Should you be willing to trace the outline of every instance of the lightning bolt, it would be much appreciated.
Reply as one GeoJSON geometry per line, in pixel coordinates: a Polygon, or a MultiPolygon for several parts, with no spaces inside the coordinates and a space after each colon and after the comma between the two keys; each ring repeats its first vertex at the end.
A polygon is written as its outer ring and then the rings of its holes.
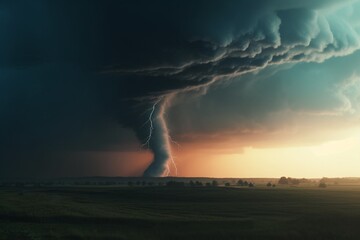
{"type": "MultiPolygon", "coordinates": [[[[170,158],[171,162],[175,170],[175,176],[177,176],[178,171],[177,166],[175,160],[176,159],[171,153],[170,158]]],[[[177,145],[178,149],[181,147],[180,144],[173,140],[171,136],[170,135],[169,133],[168,136],[168,137],[171,142],[176,145],[177,145]]]]}
{"type": "Polygon", "coordinates": [[[151,109],[150,114],[148,119],[144,124],[144,125],[148,123],[150,123],[149,134],[146,141],[140,146],[143,147],[148,146],[149,148],[150,141],[152,137],[153,129],[154,131],[153,120],[153,115],[155,111],[157,104],[161,101],[163,97],[161,97],[156,101],[155,101],[151,109]]]}

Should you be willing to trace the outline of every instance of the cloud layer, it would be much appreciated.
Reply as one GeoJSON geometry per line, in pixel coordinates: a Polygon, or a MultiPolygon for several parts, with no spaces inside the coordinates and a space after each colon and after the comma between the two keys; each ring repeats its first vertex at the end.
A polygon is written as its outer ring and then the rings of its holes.
{"type": "MultiPolygon", "coordinates": [[[[279,126],[290,116],[284,112],[332,117],[347,114],[354,114],[357,110],[356,74],[354,62],[359,58],[343,57],[353,54],[360,46],[360,22],[359,15],[360,5],[358,1],[272,1],[266,0],[250,1],[199,1],[195,3],[180,1],[137,1],[35,1],[3,1],[0,5],[0,50],[1,98],[0,107],[2,114],[0,129],[1,135],[1,169],[6,169],[16,152],[32,150],[24,160],[36,163],[39,153],[86,150],[128,149],[147,140],[149,110],[159,98],[175,100],[178,105],[168,111],[167,117],[162,115],[163,111],[157,111],[158,124],[165,124],[151,144],[154,152],[168,143],[166,120],[171,127],[170,132],[179,137],[220,133],[227,129],[243,131],[259,131],[272,123],[279,126]],[[208,95],[198,97],[195,105],[181,104],[181,99],[195,92],[203,93],[210,90],[208,95]],[[344,66],[348,70],[329,72],[338,64],[344,66]],[[230,84],[228,88],[211,88],[225,83],[230,84]],[[340,61],[330,59],[342,56],[340,61]],[[135,132],[136,140],[129,129],[135,132]]],[[[2,170],[1,175],[16,175],[2,170]]]]}

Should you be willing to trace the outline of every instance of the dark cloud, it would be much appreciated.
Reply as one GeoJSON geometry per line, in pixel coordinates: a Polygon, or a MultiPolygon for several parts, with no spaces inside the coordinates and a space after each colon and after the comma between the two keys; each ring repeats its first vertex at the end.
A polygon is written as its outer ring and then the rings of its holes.
{"type": "MultiPolygon", "coordinates": [[[[271,1],[267,0],[249,1],[164,1],[44,1],[1,1],[0,6],[0,47],[1,101],[0,106],[3,116],[0,121],[2,162],[0,167],[5,170],[13,152],[28,149],[44,149],[55,151],[94,149],[127,148],[147,140],[150,124],[148,119],[153,103],[160,99],[159,109],[155,109],[154,124],[162,127],[154,128],[154,136],[148,144],[152,151],[161,155],[149,169],[155,169],[150,175],[161,175],[171,155],[166,123],[161,109],[169,106],[175,94],[192,90],[206,89],[209,85],[220,80],[229,79],[270,66],[275,66],[286,63],[309,62],[320,62],[333,57],[351,54],[360,47],[358,31],[353,16],[357,13],[352,1],[288,1],[271,1]],[[133,135],[122,128],[133,129],[133,135]],[[138,141],[134,139],[134,134],[138,137],[138,141]]],[[[35,152],[22,160],[31,162],[38,156],[35,152]]],[[[258,108],[267,109],[267,101],[258,108]]],[[[278,91],[275,84],[267,87],[278,91]]]]}

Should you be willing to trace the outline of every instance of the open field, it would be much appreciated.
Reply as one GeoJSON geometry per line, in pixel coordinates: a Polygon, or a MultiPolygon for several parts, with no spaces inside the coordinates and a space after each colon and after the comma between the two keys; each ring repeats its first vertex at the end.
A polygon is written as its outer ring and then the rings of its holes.
{"type": "Polygon", "coordinates": [[[93,187],[76,186],[72,187],[32,187],[27,188],[5,187],[0,188],[0,239],[128,239],[166,240],[179,239],[218,239],[222,240],[233,239],[360,239],[360,186],[332,186],[325,189],[314,187],[283,187],[269,188],[258,186],[254,188],[236,187],[175,187],[171,188],[162,186],[146,187],[93,187]]]}

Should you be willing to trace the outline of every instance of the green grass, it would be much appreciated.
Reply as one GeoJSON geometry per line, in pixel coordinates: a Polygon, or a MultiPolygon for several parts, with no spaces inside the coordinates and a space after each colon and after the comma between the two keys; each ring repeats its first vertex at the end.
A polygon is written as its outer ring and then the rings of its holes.
{"type": "Polygon", "coordinates": [[[352,187],[344,188],[340,187],[324,189],[312,188],[232,188],[201,188],[131,187],[110,188],[72,187],[63,188],[57,187],[49,188],[25,188],[21,190],[14,188],[0,188],[0,239],[131,239],[144,239],[148,240],[177,239],[218,239],[222,240],[251,239],[360,239],[360,190],[352,187]]]}

